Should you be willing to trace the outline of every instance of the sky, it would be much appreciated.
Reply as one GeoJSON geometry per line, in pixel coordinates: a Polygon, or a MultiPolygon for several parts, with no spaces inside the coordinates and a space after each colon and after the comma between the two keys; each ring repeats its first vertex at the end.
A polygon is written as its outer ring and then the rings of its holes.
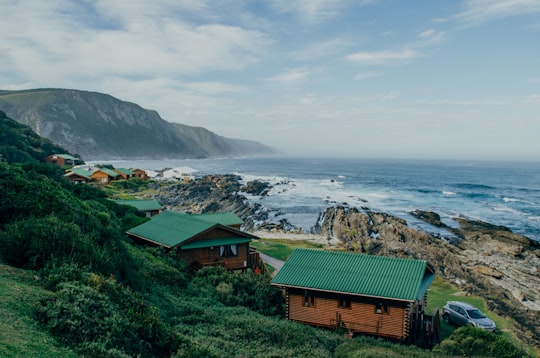
{"type": "Polygon", "coordinates": [[[540,0],[151,0],[0,0],[0,89],[65,88],[102,92],[156,111],[167,121],[203,127],[225,137],[255,140],[293,156],[340,156],[370,158],[404,158],[522,160],[540,161],[540,0]]]}

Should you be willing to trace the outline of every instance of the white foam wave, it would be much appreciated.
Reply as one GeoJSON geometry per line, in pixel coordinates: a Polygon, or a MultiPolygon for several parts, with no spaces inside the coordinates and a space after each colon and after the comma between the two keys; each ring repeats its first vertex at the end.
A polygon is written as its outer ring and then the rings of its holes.
{"type": "Polygon", "coordinates": [[[456,195],[456,193],[451,191],[442,191],[442,194],[447,195],[456,195]]]}
{"type": "Polygon", "coordinates": [[[505,202],[527,202],[525,201],[520,199],[509,197],[504,197],[503,200],[505,202]]]}

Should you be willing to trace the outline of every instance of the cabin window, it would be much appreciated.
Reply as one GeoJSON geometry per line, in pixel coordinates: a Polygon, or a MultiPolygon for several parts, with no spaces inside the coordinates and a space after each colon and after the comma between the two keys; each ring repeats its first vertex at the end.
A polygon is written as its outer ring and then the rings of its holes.
{"type": "Polygon", "coordinates": [[[382,303],[380,302],[376,304],[375,313],[380,314],[387,314],[388,312],[388,307],[386,303],[382,303]]]}
{"type": "Polygon", "coordinates": [[[304,296],[303,305],[306,307],[314,307],[315,305],[315,299],[314,294],[310,292],[307,290],[304,291],[304,296]]]}
{"type": "Polygon", "coordinates": [[[351,309],[351,300],[346,298],[341,297],[340,299],[339,297],[338,308],[347,309],[351,309]]]}
{"type": "Polygon", "coordinates": [[[220,246],[220,256],[223,257],[234,257],[238,256],[238,249],[236,244],[231,244],[233,245],[226,245],[220,246]]]}

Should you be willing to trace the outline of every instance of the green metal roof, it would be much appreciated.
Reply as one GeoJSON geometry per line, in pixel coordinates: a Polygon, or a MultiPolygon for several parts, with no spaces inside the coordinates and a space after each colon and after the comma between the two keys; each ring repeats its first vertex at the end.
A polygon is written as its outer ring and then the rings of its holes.
{"type": "Polygon", "coordinates": [[[209,247],[228,245],[237,244],[247,243],[251,241],[251,238],[243,237],[232,237],[230,238],[219,238],[208,240],[199,240],[187,243],[179,246],[183,249],[191,249],[209,247]]]}
{"type": "Polygon", "coordinates": [[[54,154],[58,157],[60,157],[64,159],[71,160],[79,160],[79,159],[71,155],[67,154],[54,154]]]}
{"type": "Polygon", "coordinates": [[[114,171],[107,168],[97,168],[97,169],[94,173],[98,171],[100,171],[106,174],[111,177],[116,177],[120,175],[114,171]]]}
{"type": "Polygon", "coordinates": [[[291,255],[284,265],[271,282],[273,285],[342,293],[365,296],[389,298],[407,301],[413,301],[422,297],[434,278],[433,272],[426,261],[351,253],[308,249],[296,249],[291,255]]]}
{"type": "Polygon", "coordinates": [[[64,175],[66,176],[70,176],[75,174],[86,178],[89,179],[91,179],[92,172],[85,169],[79,168],[72,168],[71,170],[64,175]]]}
{"type": "Polygon", "coordinates": [[[153,199],[140,199],[138,200],[115,200],[116,203],[123,205],[127,205],[132,206],[141,211],[161,210],[163,207],[157,200],[153,199]]]}
{"type": "Polygon", "coordinates": [[[125,168],[118,168],[114,169],[118,172],[119,172],[126,175],[134,175],[134,172],[129,169],[125,168]]]}
{"type": "Polygon", "coordinates": [[[235,215],[236,218],[234,222],[242,221],[236,215],[232,214],[227,215],[199,214],[194,215],[170,211],[165,211],[152,217],[151,220],[146,222],[127,231],[127,233],[156,243],[169,248],[176,246],[217,225],[220,225],[232,233],[241,235],[245,237],[252,235],[235,229],[229,226],[235,215]]]}

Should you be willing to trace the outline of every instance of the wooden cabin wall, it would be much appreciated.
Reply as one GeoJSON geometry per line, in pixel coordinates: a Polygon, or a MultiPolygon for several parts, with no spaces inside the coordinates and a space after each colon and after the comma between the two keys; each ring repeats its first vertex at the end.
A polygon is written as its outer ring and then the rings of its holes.
{"type": "Polygon", "coordinates": [[[376,303],[383,301],[369,298],[356,297],[352,296],[351,301],[350,308],[342,308],[338,307],[339,301],[339,295],[319,292],[315,292],[315,305],[312,307],[308,306],[304,306],[304,295],[303,291],[287,290],[289,295],[287,300],[288,304],[287,310],[289,319],[318,326],[332,328],[336,327],[337,322],[342,322],[340,326],[353,332],[362,333],[404,340],[408,335],[407,313],[406,304],[399,301],[385,301],[387,309],[387,313],[376,313],[376,303]]]}
{"type": "Polygon", "coordinates": [[[198,261],[202,266],[211,265],[222,265],[229,269],[239,269],[247,267],[248,263],[249,244],[245,243],[237,245],[237,256],[225,257],[220,256],[220,247],[218,246],[204,248],[185,250],[177,250],[177,257],[180,259],[185,259],[188,261],[198,261]]]}

